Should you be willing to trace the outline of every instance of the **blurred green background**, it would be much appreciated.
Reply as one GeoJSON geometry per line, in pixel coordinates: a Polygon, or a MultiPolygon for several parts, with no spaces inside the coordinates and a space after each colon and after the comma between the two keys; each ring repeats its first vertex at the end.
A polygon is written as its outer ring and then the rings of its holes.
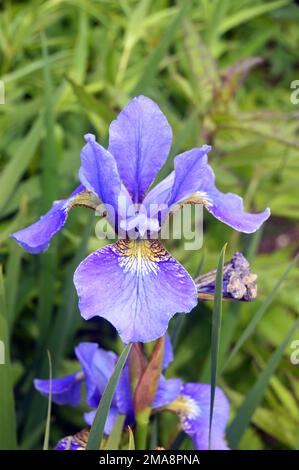
{"type": "MultiPolygon", "coordinates": [[[[247,209],[258,211],[270,205],[272,216],[263,229],[253,236],[242,236],[205,213],[204,246],[197,252],[184,252],[183,243],[169,242],[168,247],[193,275],[215,268],[221,248],[228,241],[227,259],[237,250],[243,251],[252,262],[252,270],[258,274],[259,300],[249,304],[224,303],[221,339],[219,381],[231,402],[231,426],[228,433],[230,446],[242,449],[299,449],[299,367],[290,362],[292,338],[287,335],[299,314],[298,265],[294,264],[272,300],[268,297],[298,250],[299,228],[299,106],[291,103],[291,82],[299,78],[298,46],[299,42],[299,5],[293,1],[213,0],[186,1],[148,0],[51,0],[6,1],[0,6],[0,79],[4,82],[6,102],[0,106],[0,146],[1,164],[0,187],[0,248],[4,274],[0,287],[0,339],[6,342],[6,366],[0,365],[0,448],[16,447],[16,427],[19,448],[41,448],[46,418],[47,402],[32,389],[33,377],[48,377],[47,348],[51,353],[54,376],[76,370],[73,346],[83,340],[99,341],[103,347],[117,350],[120,346],[109,323],[99,320],[84,322],[80,317],[71,275],[82,258],[102,244],[94,235],[95,217],[81,208],[73,211],[63,232],[57,236],[49,251],[40,256],[28,255],[9,239],[9,234],[29,224],[50,207],[53,200],[64,197],[77,185],[77,173],[84,132],[94,131],[102,144],[106,145],[108,124],[131,97],[143,93],[158,102],[173,128],[174,141],[170,157],[160,177],[169,172],[175,153],[206,143],[214,145],[210,158],[220,189],[239,193],[244,197],[247,209]],[[224,368],[229,353],[245,330],[248,337],[224,368]],[[251,330],[246,329],[253,319],[251,330]]],[[[176,343],[176,358],[168,374],[190,381],[209,380],[211,303],[201,304],[183,321],[176,343]]],[[[83,427],[82,410],[52,406],[51,443],[83,427]]],[[[159,416],[157,444],[190,447],[192,442],[179,436],[173,416],[159,416]]],[[[178,321],[173,319],[171,327],[177,331],[178,321]]]]}

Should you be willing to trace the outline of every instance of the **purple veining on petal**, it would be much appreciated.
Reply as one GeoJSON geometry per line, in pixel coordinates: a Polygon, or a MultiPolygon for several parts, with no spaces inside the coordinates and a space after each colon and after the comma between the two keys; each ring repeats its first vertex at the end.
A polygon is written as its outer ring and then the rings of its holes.
{"type": "Polygon", "coordinates": [[[88,430],[84,429],[78,433],[73,436],[67,436],[62,439],[58,442],[54,448],[54,450],[70,450],[74,451],[79,450],[85,450],[88,438],[89,432],[88,430]]]}
{"type": "Polygon", "coordinates": [[[120,240],[115,244],[107,246],[87,257],[78,267],[74,276],[74,281],[79,297],[79,307],[82,315],[86,320],[97,315],[107,319],[114,325],[124,342],[147,342],[158,338],[165,333],[170,319],[176,312],[189,312],[197,303],[197,295],[195,285],[192,279],[186,271],[164,248],[158,240],[130,241],[120,240]]]}
{"type": "Polygon", "coordinates": [[[84,449],[80,443],[76,442],[73,440],[73,436],[66,436],[57,443],[53,450],[57,450],[62,451],[68,450],[73,451],[82,450],[84,449]]]}

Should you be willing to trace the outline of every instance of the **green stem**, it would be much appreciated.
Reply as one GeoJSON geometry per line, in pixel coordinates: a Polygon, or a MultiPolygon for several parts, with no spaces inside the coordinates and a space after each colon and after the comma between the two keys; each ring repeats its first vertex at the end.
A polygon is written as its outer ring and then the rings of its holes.
{"type": "Polygon", "coordinates": [[[146,450],[147,444],[148,427],[151,410],[150,409],[146,409],[140,413],[136,416],[136,422],[135,439],[136,449],[139,450],[146,450]]]}

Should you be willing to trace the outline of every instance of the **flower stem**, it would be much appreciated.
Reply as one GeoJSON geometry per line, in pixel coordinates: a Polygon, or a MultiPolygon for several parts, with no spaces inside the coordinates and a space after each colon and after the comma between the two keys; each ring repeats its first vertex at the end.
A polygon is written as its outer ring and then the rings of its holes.
{"type": "Polygon", "coordinates": [[[139,413],[136,417],[136,424],[135,439],[136,449],[139,450],[146,450],[147,444],[148,427],[151,410],[149,408],[139,413]]]}

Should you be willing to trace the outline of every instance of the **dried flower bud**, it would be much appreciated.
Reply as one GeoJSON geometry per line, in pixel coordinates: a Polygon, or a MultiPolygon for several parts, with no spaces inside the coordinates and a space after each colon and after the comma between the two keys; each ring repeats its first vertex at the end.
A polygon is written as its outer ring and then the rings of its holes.
{"type": "MultiPolygon", "coordinates": [[[[256,274],[251,273],[249,263],[242,253],[236,252],[230,262],[229,262],[224,265],[223,276],[223,298],[227,299],[243,301],[251,301],[255,299],[257,295],[257,286],[256,282],[257,278],[256,274]]],[[[198,297],[202,300],[210,300],[214,297],[216,277],[216,270],[215,270],[198,277],[195,281],[198,291],[198,297]]]]}

